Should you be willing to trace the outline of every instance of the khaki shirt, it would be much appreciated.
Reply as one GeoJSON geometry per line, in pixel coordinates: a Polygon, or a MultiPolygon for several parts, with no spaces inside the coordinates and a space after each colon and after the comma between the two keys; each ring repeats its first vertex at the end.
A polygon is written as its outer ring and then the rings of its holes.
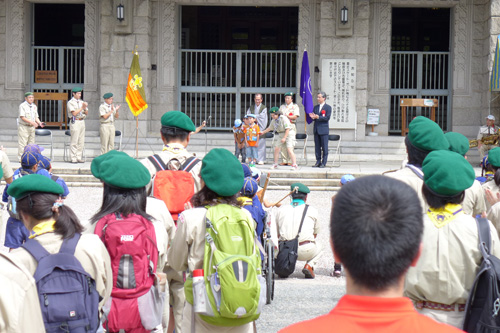
{"type": "MultiPolygon", "coordinates": [[[[35,103],[30,104],[26,101],[19,105],[19,117],[24,117],[31,121],[36,121],[39,117],[37,110],[37,107],[35,103]]],[[[31,127],[32,125],[20,119],[19,124],[26,126],[30,126],[31,127]]]]}
{"type": "MultiPolygon", "coordinates": [[[[194,156],[186,150],[181,144],[170,144],[169,146],[173,148],[178,148],[171,150],[165,150],[158,153],[158,154],[166,166],[170,160],[174,158],[178,160],[181,165],[190,157],[194,156]]],[[[194,181],[194,192],[197,193],[201,188],[201,166],[202,164],[200,160],[193,168],[190,172],[193,177],[194,181]]],[[[155,166],[147,157],[140,162],[148,169],[150,173],[152,178],[155,176],[157,171],[155,166]]],[[[151,182],[146,186],[148,191],[151,187],[151,182]]]]}
{"type": "MultiPolygon", "coordinates": [[[[288,105],[285,104],[281,105],[279,111],[280,111],[282,115],[289,116],[289,115],[296,116],[300,117],[300,112],[299,107],[295,102],[294,104],[293,102],[288,105]]],[[[297,119],[293,120],[290,120],[290,123],[295,124],[296,120],[297,119]]]]}
{"type": "MultiPolygon", "coordinates": [[[[205,247],[205,235],[206,231],[205,220],[207,209],[203,207],[186,210],[180,214],[177,224],[177,229],[175,235],[168,253],[168,262],[173,269],[177,271],[186,271],[188,268],[190,272],[196,269],[202,269],[205,247]]],[[[245,212],[251,217],[250,211],[240,208],[245,212]]]]}
{"type": "MultiPolygon", "coordinates": [[[[109,254],[104,245],[97,235],[82,234],[75,250],[75,256],[81,264],[83,268],[94,280],[96,284],[96,289],[102,299],[99,305],[99,310],[110,296],[113,285],[113,276],[109,254]]],[[[53,232],[38,235],[35,239],[50,253],[53,254],[59,252],[61,246],[63,241],[61,236],[53,232]]],[[[32,275],[35,273],[38,263],[32,255],[21,247],[11,251],[11,256],[25,266],[32,275]]]]}
{"type": "Polygon", "coordinates": [[[4,151],[0,150],[0,162],[3,172],[3,179],[7,179],[13,176],[13,170],[11,166],[10,162],[7,155],[4,151]]]}
{"type": "Polygon", "coordinates": [[[114,122],[114,117],[116,113],[116,110],[113,111],[107,119],[102,116],[106,115],[106,114],[111,111],[111,105],[109,105],[105,103],[104,103],[100,105],[99,110],[99,115],[100,115],[99,119],[101,124],[113,124],[114,122]]]}
{"type": "MultiPolygon", "coordinates": [[[[500,189],[496,184],[493,178],[483,184],[482,186],[483,190],[489,189],[492,193],[495,198],[496,196],[496,194],[500,192],[500,189]]],[[[486,200],[485,201],[487,212],[488,212],[491,207],[490,203],[486,200]]]]}
{"type": "Polygon", "coordinates": [[[500,235],[500,203],[497,203],[491,207],[487,214],[488,221],[489,220],[490,220],[496,229],[498,234],[500,235]]]}
{"type": "MultiPolygon", "coordinates": [[[[388,173],[385,175],[390,177],[401,181],[405,183],[415,190],[420,201],[423,211],[421,212],[425,215],[429,207],[422,193],[422,187],[424,183],[422,179],[416,174],[414,172],[411,168],[407,166],[395,172],[388,173]]],[[[423,172],[422,175],[423,178],[423,172]]]]}
{"type": "MultiPolygon", "coordinates": [[[[82,100],[78,100],[74,98],[73,98],[67,102],[67,108],[68,116],[69,118],[73,117],[73,116],[72,112],[77,110],[81,108],[82,106],[83,101],[82,100]]],[[[86,117],[85,113],[82,111],[85,111],[89,109],[87,108],[85,109],[80,111],[75,117],[77,119],[85,119],[86,117]]]]}
{"type": "MultiPolygon", "coordinates": [[[[157,232],[157,241],[159,242],[158,238],[158,233],[162,234],[161,240],[162,244],[162,260],[165,264],[161,268],[161,272],[167,263],[167,251],[170,244],[175,234],[175,224],[171,215],[166,205],[162,200],[152,197],[147,197],[146,213],[152,216],[156,220],[153,222],[155,225],[155,232],[156,230],[156,223],[158,223],[158,228],[163,225],[163,230],[157,232]]],[[[160,268],[160,265],[157,266],[160,268]]]]}
{"type": "MultiPolygon", "coordinates": [[[[477,226],[474,218],[465,214],[460,214],[453,220],[441,228],[437,228],[425,213],[424,217],[423,250],[415,268],[411,266],[406,276],[405,295],[414,301],[428,301],[450,305],[455,303],[462,304],[466,303],[475,277],[482,260],[482,256],[478,246],[479,240],[477,226]]],[[[490,223],[492,247],[491,254],[498,257],[500,253],[500,241],[494,228],[490,223]]]]}
{"type": "Polygon", "coordinates": [[[0,252],[0,283],[1,287],[0,300],[0,332],[14,333],[27,332],[45,332],[45,329],[41,312],[36,285],[32,274],[21,264],[16,261],[6,253],[0,252]]]}
{"type": "Polygon", "coordinates": [[[274,131],[278,133],[283,133],[287,130],[285,129],[290,129],[291,131],[291,124],[289,120],[286,116],[282,115],[281,114],[277,120],[273,119],[272,119],[270,124],[269,127],[270,127],[272,131],[274,131]]]}
{"type": "Polygon", "coordinates": [[[463,210],[466,214],[471,215],[474,217],[479,214],[486,211],[486,203],[485,194],[480,182],[475,179],[473,185],[469,188],[465,190],[464,195],[464,199],[462,203],[463,210]]]}
{"type": "Polygon", "coordinates": [[[486,125],[480,127],[477,137],[478,140],[484,138],[482,137],[490,135],[494,134],[498,134],[499,128],[498,126],[490,127],[486,125]]]}
{"type": "MultiPolygon", "coordinates": [[[[278,230],[279,240],[291,240],[296,237],[299,229],[302,216],[305,208],[305,203],[295,207],[290,204],[287,204],[280,207],[277,211],[276,218],[278,230]]],[[[315,241],[314,235],[318,234],[320,230],[320,227],[318,219],[318,212],[313,206],[309,206],[305,216],[301,231],[298,239],[299,243],[305,241],[315,241]]]]}

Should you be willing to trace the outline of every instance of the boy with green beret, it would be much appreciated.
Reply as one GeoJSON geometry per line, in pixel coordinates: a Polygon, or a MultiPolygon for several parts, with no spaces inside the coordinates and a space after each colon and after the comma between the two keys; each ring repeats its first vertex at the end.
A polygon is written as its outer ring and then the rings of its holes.
{"type": "MultiPolygon", "coordinates": [[[[280,106],[279,110],[281,114],[287,117],[291,124],[290,131],[290,135],[293,140],[293,147],[295,146],[296,128],[296,124],[297,120],[300,116],[300,110],[298,105],[293,102],[293,92],[288,92],[284,94],[285,103],[280,106]]],[[[282,161],[283,159],[282,165],[288,165],[291,161],[287,150],[281,150],[282,161]]]]}
{"type": "Polygon", "coordinates": [[[494,223],[498,231],[500,231],[500,205],[497,204],[499,200],[500,192],[500,182],[495,181],[495,178],[499,179],[497,174],[500,167],[500,147],[496,147],[491,149],[486,157],[486,167],[488,172],[492,172],[493,176],[482,185],[482,187],[485,193],[486,200],[486,204],[487,218],[494,223]]]}
{"type": "MultiPolygon", "coordinates": [[[[485,194],[480,182],[478,180],[474,180],[473,185],[469,188],[465,190],[464,199],[462,203],[463,211],[467,214],[474,216],[486,214],[486,203],[485,194]]],[[[448,132],[444,134],[450,146],[449,150],[457,153],[467,159],[466,155],[469,149],[469,140],[463,134],[455,132],[448,132]]]]}
{"type": "Polygon", "coordinates": [[[118,110],[120,109],[121,105],[114,106],[113,101],[113,93],[107,93],[103,95],[104,101],[99,108],[100,131],[101,153],[102,155],[109,151],[114,149],[115,130],[114,121],[119,118],[118,110]]]}
{"type": "Polygon", "coordinates": [[[308,194],[310,193],[310,189],[305,185],[301,183],[294,183],[290,185],[292,200],[290,205],[283,205],[277,210],[276,217],[279,241],[286,241],[294,239],[298,234],[298,260],[307,262],[302,270],[305,278],[315,278],[314,268],[318,262],[322,252],[322,246],[316,241],[320,228],[318,217],[318,211],[313,207],[306,204],[308,194]],[[299,234],[299,228],[302,222],[302,226],[299,234]],[[304,216],[304,212],[307,208],[307,210],[304,216]]]}
{"type": "Polygon", "coordinates": [[[270,112],[272,119],[270,124],[268,128],[260,133],[264,135],[272,130],[274,134],[278,133],[279,138],[274,138],[274,163],[271,169],[276,169],[278,166],[278,161],[280,150],[287,150],[292,161],[292,169],[297,171],[298,167],[296,161],[295,155],[293,150],[294,146],[295,138],[290,135],[291,127],[290,121],[286,116],[282,115],[278,108],[279,107],[271,107],[270,112]]]}
{"type": "MultiPolygon", "coordinates": [[[[419,312],[441,322],[457,327],[462,328],[465,312],[465,305],[469,296],[471,286],[482,261],[482,256],[478,246],[479,238],[475,219],[471,216],[464,213],[461,205],[464,191],[471,186],[475,178],[475,171],[467,160],[457,153],[445,150],[431,151],[425,159],[422,166],[424,181],[423,194],[430,207],[424,216],[424,232],[422,240],[422,252],[415,267],[410,268],[406,277],[405,290],[405,295],[411,299],[419,312]]],[[[490,253],[498,257],[500,253],[500,241],[494,226],[490,222],[491,240],[490,253]]]]}
{"type": "Polygon", "coordinates": [[[84,163],[83,155],[85,136],[85,119],[88,114],[88,103],[83,101],[81,98],[83,88],[78,87],[72,88],[72,99],[67,102],[68,117],[71,119],[70,124],[71,141],[70,148],[70,153],[71,163],[84,163]]]}
{"type": "Polygon", "coordinates": [[[428,118],[421,116],[417,116],[409,125],[409,132],[405,140],[408,157],[408,162],[404,168],[395,172],[387,173],[388,176],[402,181],[414,189],[417,193],[421,202],[424,215],[427,210],[428,206],[422,194],[423,177],[424,175],[421,168],[423,162],[428,153],[435,150],[449,150],[449,144],[445,137],[443,132],[438,124],[428,118]]]}
{"type": "Polygon", "coordinates": [[[24,151],[24,147],[27,145],[35,142],[35,129],[39,127],[43,127],[46,125],[40,121],[38,113],[36,104],[34,102],[34,96],[33,92],[26,92],[24,96],[25,97],[25,101],[19,105],[18,134],[18,157],[20,162],[21,156],[24,151]]]}

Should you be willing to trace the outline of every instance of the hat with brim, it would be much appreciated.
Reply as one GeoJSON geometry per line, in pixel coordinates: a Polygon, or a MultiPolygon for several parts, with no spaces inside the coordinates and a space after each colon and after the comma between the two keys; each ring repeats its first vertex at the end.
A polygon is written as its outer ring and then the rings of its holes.
{"type": "Polygon", "coordinates": [[[84,90],[80,87],[76,87],[72,89],[72,93],[82,92],[84,90]]]}
{"type": "Polygon", "coordinates": [[[297,186],[297,191],[302,193],[306,194],[310,193],[310,189],[305,185],[301,183],[298,182],[296,183],[291,184],[290,189],[292,191],[294,191],[297,186]]]}
{"type": "Polygon", "coordinates": [[[244,180],[244,176],[243,169],[240,162],[232,153],[225,149],[221,148],[214,148],[202,159],[201,177],[209,189],[223,197],[232,196],[240,191],[243,186],[244,180]]]}
{"type": "Polygon", "coordinates": [[[19,178],[13,181],[8,187],[7,192],[10,196],[18,200],[23,198],[29,194],[37,192],[40,193],[51,193],[61,195],[65,192],[62,187],[54,181],[48,177],[36,174],[30,174],[19,178]]]}
{"type": "Polygon", "coordinates": [[[143,164],[127,155],[117,154],[116,153],[101,161],[91,170],[94,176],[110,186],[123,189],[136,189],[144,187],[150,182],[151,176],[147,168],[143,164]]]}
{"type": "Polygon", "coordinates": [[[467,160],[461,155],[455,152],[447,150],[437,150],[429,153],[422,164],[422,171],[424,174],[424,183],[431,191],[438,195],[445,196],[453,196],[458,194],[472,186],[475,178],[475,173],[473,168],[467,160]]]}
{"type": "Polygon", "coordinates": [[[347,175],[342,176],[340,182],[343,186],[344,185],[349,182],[355,180],[355,177],[354,176],[350,174],[345,174],[347,175]]]}
{"type": "Polygon", "coordinates": [[[457,153],[463,156],[467,155],[466,154],[469,150],[469,140],[463,134],[455,132],[447,132],[449,133],[445,133],[445,137],[447,140],[449,144],[449,150],[457,153]]]}
{"type": "Polygon", "coordinates": [[[498,168],[500,167],[500,147],[495,147],[488,152],[488,157],[487,159],[488,161],[493,167],[498,168]]]}
{"type": "Polygon", "coordinates": [[[21,164],[23,168],[31,168],[37,164],[40,160],[41,155],[37,153],[28,151],[26,152],[24,152],[21,157],[21,164]]]}
{"type": "Polygon", "coordinates": [[[492,115],[488,115],[486,118],[486,119],[495,121],[495,117],[492,115]]]}
{"type": "Polygon", "coordinates": [[[169,111],[162,116],[161,121],[162,126],[169,127],[179,128],[191,132],[193,132],[197,129],[192,121],[187,115],[180,111],[169,111]]]}
{"type": "Polygon", "coordinates": [[[40,167],[44,169],[49,170],[51,165],[51,161],[48,157],[41,155],[40,154],[39,167],[40,167]]]}
{"type": "Polygon", "coordinates": [[[103,95],[104,100],[105,99],[108,99],[114,96],[113,95],[112,93],[107,93],[103,95]]]}
{"type": "Polygon", "coordinates": [[[244,179],[244,184],[242,189],[241,192],[244,196],[251,197],[253,197],[256,193],[258,189],[258,185],[254,178],[250,178],[252,177],[248,177],[244,179]]]}
{"type": "Polygon", "coordinates": [[[408,139],[413,146],[421,150],[427,151],[442,150],[448,150],[449,144],[445,137],[443,132],[437,123],[423,116],[419,116],[412,120],[412,121],[409,125],[408,139]]]}
{"type": "Polygon", "coordinates": [[[24,147],[24,152],[30,151],[31,152],[38,153],[40,154],[43,150],[44,152],[44,148],[36,144],[29,144],[24,147]]]}

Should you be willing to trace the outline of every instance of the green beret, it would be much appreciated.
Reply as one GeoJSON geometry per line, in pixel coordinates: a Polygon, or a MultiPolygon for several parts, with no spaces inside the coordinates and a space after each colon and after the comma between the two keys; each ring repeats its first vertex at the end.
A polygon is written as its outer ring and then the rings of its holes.
{"type": "Polygon", "coordinates": [[[76,87],[72,89],[72,93],[82,92],[84,90],[80,87],[76,87]]]}
{"type": "Polygon", "coordinates": [[[7,190],[8,194],[16,199],[20,199],[33,192],[50,193],[61,195],[64,193],[63,187],[50,178],[37,174],[29,174],[15,180],[10,185],[7,190]]]}
{"type": "Polygon", "coordinates": [[[445,137],[450,145],[449,150],[457,153],[463,156],[465,156],[469,149],[469,140],[463,134],[455,132],[447,132],[449,133],[445,133],[445,137]]]}
{"type": "Polygon", "coordinates": [[[222,148],[214,148],[202,159],[201,177],[208,188],[223,197],[234,195],[242,189],[244,182],[244,173],[240,161],[229,151],[222,148]]]}
{"type": "Polygon", "coordinates": [[[284,94],[285,98],[287,96],[292,96],[293,98],[293,92],[288,92],[284,94]]]}
{"type": "Polygon", "coordinates": [[[109,185],[117,188],[128,189],[137,189],[145,186],[151,181],[151,176],[147,168],[141,163],[125,154],[126,153],[120,154],[115,153],[102,160],[98,161],[96,165],[91,170],[94,176],[109,185]]]}
{"type": "Polygon", "coordinates": [[[429,153],[425,159],[422,166],[422,170],[424,174],[424,183],[434,192],[440,195],[447,196],[453,196],[458,194],[468,188],[472,186],[475,178],[475,173],[473,168],[469,162],[461,155],[455,152],[446,150],[437,150],[429,153]]]}
{"type": "Polygon", "coordinates": [[[121,151],[114,150],[110,150],[110,151],[97,157],[92,160],[91,165],[91,170],[92,174],[94,174],[99,173],[99,169],[102,162],[110,158],[110,157],[118,155],[119,156],[129,156],[129,155],[121,151]]]}
{"type": "Polygon", "coordinates": [[[500,147],[495,147],[488,152],[488,160],[491,165],[497,168],[499,168],[500,166],[500,147]]]}
{"type": "Polygon", "coordinates": [[[310,193],[310,189],[305,185],[297,182],[297,183],[292,183],[290,188],[292,192],[293,191],[295,187],[298,187],[298,192],[305,193],[305,194],[310,193]]]}
{"type": "Polygon", "coordinates": [[[107,93],[103,95],[103,98],[106,99],[113,97],[113,94],[111,93],[107,93]]]}
{"type": "Polygon", "coordinates": [[[35,94],[32,92],[27,92],[23,95],[26,97],[33,95],[35,94]]]}
{"type": "Polygon", "coordinates": [[[187,115],[180,111],[169,111],[162,116],[161,121],[162,126],[171,127],[175,127],[183,129],[190,132],[195,132],[196,128],[191,119],[187,115]]]}
{"type": "Polygon", "coordinates": [[[417,148],[423,150],[427,151],[442,150],[448,150],[449,144],[445,137],[443,132],[438,124],[428,118],[421,116],[417,116],[409,125],[409,129],[408,138],[411,144],[417,148]]]}
{"type": "Polygon", "coordinates": [[[271,107],[269,112],[271,113],[275,113],[279,112],[279,107],[271,107]]]}

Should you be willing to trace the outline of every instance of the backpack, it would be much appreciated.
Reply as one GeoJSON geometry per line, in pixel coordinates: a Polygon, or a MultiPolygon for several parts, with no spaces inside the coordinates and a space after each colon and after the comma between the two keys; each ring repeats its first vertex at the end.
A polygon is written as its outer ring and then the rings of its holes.
{"type": "Polygon", "coordinates": [[[36,259],[38,263],[34,276],[36,284],[46,332],[75,332],[79,333],[94,332],[98,329],[99,323],[98,309],[99,305],[99,295],[95,287],[95,282],[84,269],[74,254],[75,249],[81,235],[77,232],[71,239],[64,239],[59,252],[51,255],[36,239],[30,239],[21,246],[36,259]]]}
{"type": "Polygon", "coordinates": [[[298,232],[295,238],[291,240],[285,241],[279,241],[279,251],[275,261],[275,271],[280,277],[285,278],[292,274],[294,272],[296,263],[298,256],[298,238],[301,231],[302,225],[304,221],[308,207],[307,203],[304,209],[299,228],[298,232]]]}
{"type": "Polygon", "coordinates": [[[178,162],[178,159],[171,159],[166,166],[160,156],[156,154],[152,156],[147,157],[155,167],[157,171],[156,175],[153,180],[153,196],[164,201],[175,222],[178,220],[178,214],[185,210],[184,205],[191,200],[191,198],[194,194],[194,180],[190,172],[196,164],[200,162],[200,160],[194,156],[190,157],[177,169],[172,166],[172,162],[178,162]]]}
{"type": "MultiPolygon", "coordinates": [[[[203,263],[205,288],[207,297],[208,310],[204,313],[199,313],[200,317],[209,324],[220,326],[239,326],[257,320],[260,315],[262,307],[266,300],[266,288],[265,281],[262,275],[260,254],[256,246],[256,242],[253,219],[241,208],[225,204],[220,204],[208,208],[206,215],[205,249],[203,263]]],[[[192,276],[186,281],[185,288],[186,300],[193,305],[192,276]]]]}
{"type": "Polygon", "coordinates": [[[481,251],[483,259],[471,289],[466,305],[463,329],[467,332],[487,332],[491,333],[496,332],[500,332],[500,292],[499,287],[500,279],[500,259],[495,256],[490,254],[491,238],[489,223],[486,218],[480,218],[475,220],[478,226],[479,240],[479,247],[481,251]]]}
{"type": "Polygon", "coordinates": [[[127,330],[144,328],[151,330],[161,323],[161,311],[163,307],[163,302],[155,285],[155,274],[158,258],[158,252],[156,244],[156,237],[153,224],[142,216],[135,214],[131,214],[123,218],[118,213],[106,215],[97,222],[94,233],[98,235],[106,247],[110,256],[113,275],[113,287],[110,300],[104,305],[104,312],[108,313],[104,324],[107,331],[117,332],[121,329],[127,330]],[[160,307],[159,318],[158,323],[158,307],[160,307]]]}

